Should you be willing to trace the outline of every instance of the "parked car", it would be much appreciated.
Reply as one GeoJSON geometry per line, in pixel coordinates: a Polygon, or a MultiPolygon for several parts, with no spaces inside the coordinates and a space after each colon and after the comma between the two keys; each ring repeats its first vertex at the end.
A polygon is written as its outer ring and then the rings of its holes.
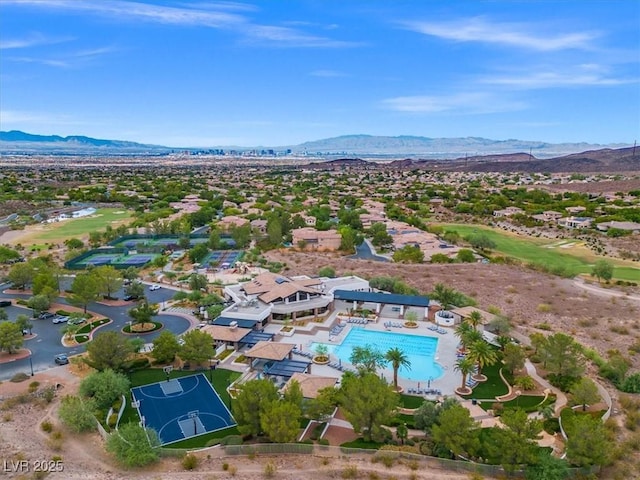
{"type": "Polygon", "coordinates": [[[64,323],[68,321],[69,319],[69,317],[60,315],[56,315],[52,320],[53,323],[55,324],[64,323]]]}
{"type": "Polygon", "coordinates": [[[138,300],[138,297],[131,295],[125,295],[123,298],[124,301],[129,301],[138,300]]]}
{"type": "Polygon", "coordinates": [[[0,302],[0,307],[7,307],[12,305],[12,304],[11,300],[3,300],[1,301],[0,302]]]}
{"type": "Polygon", "coordinates": [[[54,357],[54,362],[58,365],[65,365],[69,363],[69,360],[66,354],[59,354],[54,357]]]}
{"type": "Polygon", "coordinates": [[[161,287],[160,285],[154,284],[150,286],[149,289],[151,291],[159,290],[161,287]]]}
{"type": "Polygon", "coordinates": [[[44,320],[51,319],[55,317],[56,316],[54,313],[48,312],[42,312],[38,317],[39,319],[44,320]]]}
{"type": "Polygon", "coordinates": [[[68,320],[68,324],[71,325],[79,325],[85,323],[86,319],[81,317],[79,318],[71,318],[68,320]]]}

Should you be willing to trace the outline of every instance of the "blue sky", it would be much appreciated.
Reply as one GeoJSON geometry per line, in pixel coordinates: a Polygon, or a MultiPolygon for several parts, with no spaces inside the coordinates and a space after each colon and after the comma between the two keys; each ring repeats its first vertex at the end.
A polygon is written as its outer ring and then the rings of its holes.
{"type": "Polygon", "coordinates": [[[640,3],[636,0],[517,1],[389,0],[279,0],[250,2],[82,0],[0,0],[0,129],[43,134],[80,135],[174,146],[280,146],[348,134],[454,137],[476,136],[502,140],[513,138],[551,142],[632,143],[640,138],[640,3]]]}

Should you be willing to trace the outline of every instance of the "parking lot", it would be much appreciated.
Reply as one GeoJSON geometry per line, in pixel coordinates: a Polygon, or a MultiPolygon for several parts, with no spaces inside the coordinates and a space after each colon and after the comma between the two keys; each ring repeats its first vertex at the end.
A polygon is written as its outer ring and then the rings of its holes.
{"type": "MultiPolygon", "coordinates": [[[[66,354],[69,358],[85,351],[86,344],[66,348],[62,343],[62,329],[66,325],[66,321],[53,322],[53,317],[46,319],[31,319],[33,336],[26,336],[23,348],[29,349],[32,353],[31,357],[0,364],[0,380],[5,380],[20,372],[29,374],[46,370],[56,366],[55,357],[59,354],[66,354]]],[[[88,310],[98,315],[111,319],[112,322],[99,328],[98,332],[109,331],[120,331],[131,320],[127,312],[137,304],[132,303],[122,306],[110,306],[100,303],[94,303],[89,306],[88,310]]],[[[166,329],[177,335],[184,333],[192,324],[189,320],[181,316],[169,314],[162,314],[155,318],[165,324],[162,330],[143,335],[138,335],[145,343],[149,343],[166,329]]],[[[14,320],[20,314],[25,314],[32,318],[33,310],[16,304],[17,299],[29,299],[32,293],[6,293],[5,289],[9,288],[9,284],[0,284],[0,301],[12,300],[12,306],[3,307],[10,320],[14,320]]],[[[150,303],[157,303],[162,304],[173,297],[175,291],[168,288],[159,288],[152,291],[147,284],[144,293],[150,303]]],[[[67,304],[66,300],[62,297],[55,302],[63,305],[67,304]]],[[[122,290],[116,294],[119,298],[123,298],[124,294],[122,290]]],[[[126,338],[136,338],[132,334],[126,338]]]]}

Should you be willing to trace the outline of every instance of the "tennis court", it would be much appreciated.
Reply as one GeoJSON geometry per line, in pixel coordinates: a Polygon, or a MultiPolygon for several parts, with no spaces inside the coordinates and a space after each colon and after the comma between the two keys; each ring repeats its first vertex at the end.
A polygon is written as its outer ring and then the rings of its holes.
{"type": "Polygon", "coordinates": [[[213,268],[232,268],[241,256],[243,252],[239,251],[216,250],[211,252],[205,257],[201,263],[204,265],[209,265],[213,268]]]}
{"type": "Polygon", "coordinates": [[[141,421],[146,427],[154,429],[157,433],[162,445],[167,444],[234,426],[236,424],[230,412],[204,374],[202,373],[155,383],[131,389],[133,406],[137,408],[141,421]]]}

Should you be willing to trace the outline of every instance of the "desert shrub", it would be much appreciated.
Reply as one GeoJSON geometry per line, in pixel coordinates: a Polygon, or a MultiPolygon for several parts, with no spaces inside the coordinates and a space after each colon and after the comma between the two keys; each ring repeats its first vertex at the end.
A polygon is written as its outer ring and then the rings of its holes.
{"type": "Polygon", "coordinates": [[[6,412],[2,417],[2,421],[6,423],[7,422],[9,422],[13,420],[13,414],[9,412],[6,412]]]}
{"type": "Polygon", "coordinates": [[[42,390],[41,394],[41,398],[47,403],[51,403],[55,397],[56,391],[55,387],[53,385],[42,390]]]}
{"type": "Polygon", "coordinates": [[[220,440],[220,444],[223,445],[241,445],[243,442],[242,437],[239,435],[228,435],[220,440]]]}
{"type": "Polygon", "coordinates": [[[515,382],[514,380],[515,385],[523,389],[524,390],[533,390],[535,387],[535,383],[533,379],[529,376],[528,375],[526,376],[522,376],[516,377],[515,382]]]}
{"type": "Polygon", "coordinates": [[[108,419],[107,423],[110,428],[115,428],[117,421],[117,417],[118,417],[117,413],[112,413],[108,418],[108,419]]]}
{"type": "Polygon", "coordinates": [[[330,444],[329,440],[325,438],[322,438],[318,440],[318,444],[324,446],[328,446],[330,444]]]}
{"type": "Polygon", "coordinates": [[[196,455],[190,454],[188,454],[183,457],[181,464],[182,462],[182,467],[186,470],[192,470],[196,469],[199,463],[199,459],[196,455]]]}
{"type": "Polygon", "coordinates": [[[29,384],[28,391],[31,393],[35,392],[38,388],[40,384],[38,381],[34,381],[29,384]]]}
{"type": "Polygon", "coordinates": [[[536,327],[541,330],[550,331],[552,330],[552,328],[550,324],[546,322],[544,322],[537,324],[536,327]]]}
{"type": "Polygon", "coordinates": [[[353,479],[357,478],[358,474],[358,469],[356,465],[349,465],[345,467],[344,468],[341,474],[342,478],[347,479],[353,479]]]}
{"type": "Polygon", "coordinates": [[[21,372],[16,374],[9,380],[14,383],[19,383],[24,381],[30,378],[30,376],[24,373],[21,372]]]}
{"type": "Polygon", "coordinates": [[[275,475],[277,471],[277,467],[276,466],[273,462],[269,461],[264,465],[263,472],[264,476],[269,478],[274,476],[275,475]]]}
{"type": "Polygon", "coordinates": [[[536,308],[536,310],[541,313],[547,313],[551,312],[552,308],[553,307],[549,304],[545,303],[540,303],[536,308]]]}
{"type": "Polygon", "coordinates": [[[46,420],[41,423],[41,428],[44,432],[49,433],[51,433],[53,429],[53,425],[50,421],[46,421],[46,420]]]}

